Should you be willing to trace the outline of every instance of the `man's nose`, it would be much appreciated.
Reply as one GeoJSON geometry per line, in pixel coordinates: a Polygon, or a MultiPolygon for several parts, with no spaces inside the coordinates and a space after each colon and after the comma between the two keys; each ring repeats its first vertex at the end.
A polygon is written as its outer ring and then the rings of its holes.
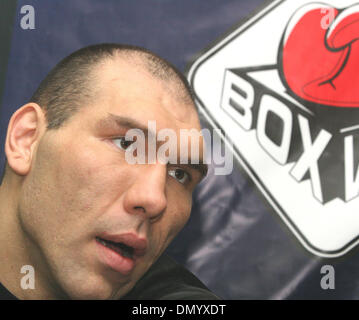
{"type": "Polygon", "coordinates": [[[167,206],[166,189],[167,169],[165,165],[159,164],[153,164],[149,165],[139,165],[140,167],[136,168],[136,176],[126,193],[124,199],[124,207],[127,212],[133,214],[145,214],[149,219],[153,220],[161,215],[165,210],[167,206]]]}

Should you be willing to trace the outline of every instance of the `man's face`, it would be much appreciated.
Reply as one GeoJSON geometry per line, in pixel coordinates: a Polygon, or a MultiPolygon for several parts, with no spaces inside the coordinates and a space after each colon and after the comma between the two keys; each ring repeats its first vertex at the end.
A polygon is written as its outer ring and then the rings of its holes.
{"type": "Polygon", "coordinates": [[[193,188],[201,180],[201,174],[196,170],[182,165],[148,164],[130,164],[126,162],[123,138],[133,122],[146,128],[149,120],[156,121],[157,131],[166,128],[175,130],[178,135],[180,129],[200,129],[197,115],[193,107],[177,97],[175,87],[153,78],[146,71],[134,70],[124,62],[106,63],[99,74],[98,93],[91,104],[83,107],[59,129],[46,131],[40,140],[30,173],[24,181],[19,208],[19,218],[23,229],[30,238],[33,257],[37,258],[34,266],[51,287],[71,298],[118,298],[128,292],[151,265],[161,254],[189,218],[193,188]],[[124,248],[119,242],[126,244],[134,249],[124,248]]]}

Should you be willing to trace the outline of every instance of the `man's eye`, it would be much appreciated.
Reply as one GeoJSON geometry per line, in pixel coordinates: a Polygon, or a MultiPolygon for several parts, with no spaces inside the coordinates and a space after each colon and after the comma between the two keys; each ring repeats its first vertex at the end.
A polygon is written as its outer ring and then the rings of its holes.
{"type": "Polygon", "coordinates": [[[126,140],[125,137],[116,137],[118,138],[114,138],[113,141],[115,144],[115,145],[119,147],[120,149],[125,150],[134,142],[132,141],[126,140]]]}
{"type": "Polygon", "coordinates": [[[181,183],[181,184],[185,184],[187,182],[191,180],[191,177],[185,170],[177,168],[176,169],[172,169],[168,172],[170,176],[171,176],[181,183]]]}

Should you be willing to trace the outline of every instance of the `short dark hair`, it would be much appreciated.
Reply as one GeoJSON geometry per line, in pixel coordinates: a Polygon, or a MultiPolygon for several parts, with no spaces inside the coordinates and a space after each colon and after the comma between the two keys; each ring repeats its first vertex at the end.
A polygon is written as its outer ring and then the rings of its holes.
{"type": "Polygon", "coordinates": [[[125,57],[129,57],[132,55],[140,56],[143,60],[147,70],[155,77],[165,80],[176,79],[183,89],[184,95],[190,98],[193,103],[194,97],[193,92],[186,79],[180,71],[170,63],[152,52],[142,47],[115,43],[104,43],[85,47],[67,56],[54,67],[40,84],[30,100],[40,105],[45,111],[48,129],[55,129],[61,127],[63,123],[73,115],[84,103],[88,99],[93,98],[93,91],[94,81],[92,71],[97,64],[108,58],[112,58],[117,54],[121,54],[125,57]]]}
{"type": "MultiPolygon", "coordinates": [[[[59,62],[48,74],[43,80],[29,101],[34,102],[41,106],[45,111],[47,123],[47,129],[56,129],[61,127],[65,121],[78,111],[87,99],[93,98],[93,75],[92,71],[97,64],[108,58],[114,58],[116,54],[121,54],[125,57],[136,55],[143,59],[144,64],[147,70],[155,77],[164,80],[176,80],[181,85],[183,94],[194,103],[194,94],[184,75],[172,64],[150,51],[142,47],[116,43],[103,43],[85,47],[74,52],[59,62]]],[[[5,171],[7,163],[6,160],[2,176],[0,180],[0,186],[5,175],[5,171]]]]}

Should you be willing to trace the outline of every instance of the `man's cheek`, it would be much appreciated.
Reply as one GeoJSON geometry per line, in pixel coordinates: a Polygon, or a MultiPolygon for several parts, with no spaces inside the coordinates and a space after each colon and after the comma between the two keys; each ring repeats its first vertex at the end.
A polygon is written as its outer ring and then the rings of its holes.
{"type": "Polygon", "coordinates": [[[92,202],[96,199],[102,198],[106,195],[110,195],[115,193],[117,189],[117,181],[126,181],[126,177],[122,177],[123,173],[119,172],[119,168],[99,157],[97,159],[92,152],[84,151],[82,154],[76,154],[71,158],[64,158],[58,171],[58,179],[63,182],[63,188],[67,188],[73,194],[78,197],[77,201],[83,204],[84,210],[88,210],[93,206],[92,202]]]}
{"type": "Polygon", "coordinates": [[[127,184],[130,179],[122,169],[122,171],[115,167],[96,167],[81,174],[76,183],[76,187],[74,187],[73,194],[76,194],[76,199],[74,200],[78,202],[78,210],[87,212],[91,211],[100,213],[105,212],[112,206],[119,202],[121,197],[127,189],[127,184]]]}
{"type": "Polygon", "coordinates": [[[183,210],[179,211],[178,211],[171,216],[168,222],[168,232],[166,241],[166,245],[167,247],[170,243],[177,235],[183,228],[187,222],[189,218],[190,212],[190,208],[185,208],[184,206],[183,210]]]}
{"type": "MultiPolygon", "coordinates": [[[[183,194],[177,197],[175,201],[173,201],[174,205],[173,206],[173,212],[171,216],[174,232],[176,235],[182,229],[189,219],[192,205],[192,198],[186,193],[183,194]],[[179,202],[178,199],[182,199],[179,202]]],[[[171,201],[171,199],[168,200],[171,201]]]]}
{"type": "Polygon", "coordinates": [[[180,199],[182,198],[182,201],[178,202],[177,201],[176,214],[175,220],[178,222],[178,231],[180,231],[184,226],[187,222],[190,216],[192,207],[192,199],[191,195],[186,193],[180,199]]]}

